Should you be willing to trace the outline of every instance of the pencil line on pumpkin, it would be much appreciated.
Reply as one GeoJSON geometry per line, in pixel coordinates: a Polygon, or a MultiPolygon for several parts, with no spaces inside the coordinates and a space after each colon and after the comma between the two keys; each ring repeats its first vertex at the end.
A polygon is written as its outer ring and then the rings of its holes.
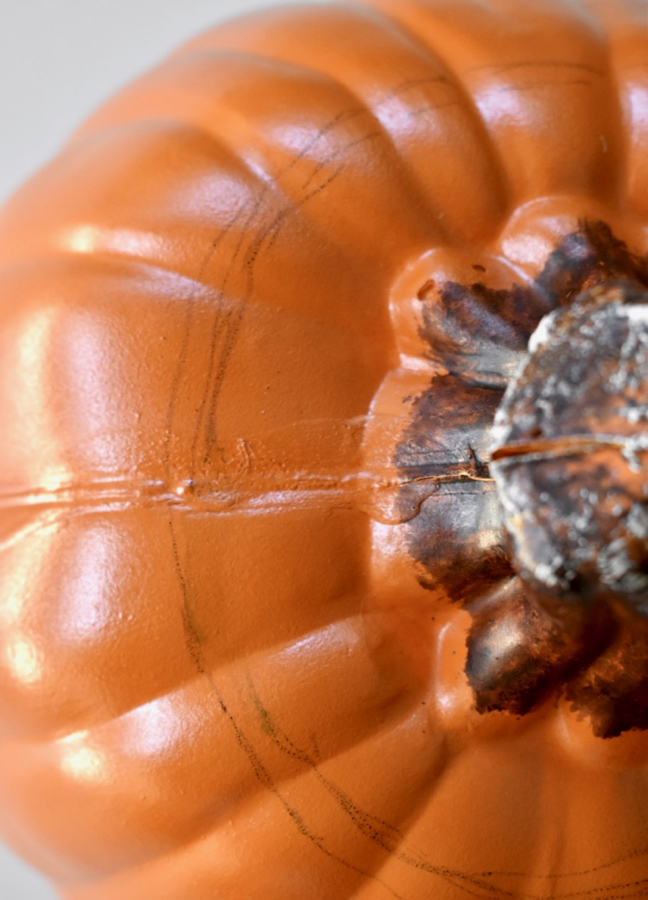
{"type": "Polygon", "coordinates": [[[168,518],[172,540],[173,549],[183,606],[183,623],[185,630],[186,646],[199,674],[206,678],[221,708],[234,732],[237,742],[247,757],[258,781],[276,797],[301,834],[310,841],[323,853],[334,861],[364,877],[379,883],[397,900],[406,900],[386,882],[374,874],[352,863],[325,847],[322,838],[318,836],[308,827],[299,811],[287,801],[229,708],[222,692],[207,665],[199,634],[194,624],[188,604],[188,587],[179,553],[171,511],[168,518]]]}
{"type": "Polygon", "coordinates": [[[602,69],[583,63],[567,61],[559,61],[537,60],[538,59],[501,64],[487,64],[471,67],[466,70],[468,72],[491,71],[496,74],[522,68],[559,68],[582,70],[601,77],[605,77],[609,74],[602,69]]]}
{"type": "MultiPolygon", "coordinates": [[[[217,336],[220,329],[218,314],[213,325],[207,368],[206,387],[199,406],[190,453],[190,472],[192,479],[195,475],[198,441],[210,394],[209,386],[213,377],[215,381],[214,386],[211,390],[210,419],[206,427],[205,462],[209,457],[209,444],[213,445],[217,440],[213,413],[220,389],[218,385],[218,376],[214,372],[217,336]]],[[[224,279],[219,292],[219,303],[224,298],[230,276],[244,243],[246,233],[263,204],[266,197],[269,193],[269,185],[264,184],[250,209],[244,226],[225,273],[224,279]]],[[[278,172],[276,178],[277,182],[330,130],[344,121],[366,111],[365,107],[350,111],[339,113],[316,134],[288,165],[278,172]]],[[[222,360],[216,369],[223,370],[222,360]]],[[[243,310],[239,310],[239,319],[243,314],[243,310]]],[[[227,330],[228,320],[224,326],[227,330]]],[[[227,333],[224,339],[227,344],[227,333]]],[[[226,357],[223,364],[227,365],[226,357]]],[[[234,334],[231,341],[235,340],[234,334]]]]}
{"type": "Polygon", "coordinates": [[[208,415],[205,432],[205,448],[208,457],[217,439],[216,412],[218,401],[223,385],[227,368],[239,334],[242,321],[248,304],[254,292],[254,274],[256,263],[264,243],[268,242],[268,250],[274,245],[288,216],[292,215],[313,198],[321,193],[337,179],[343,169],[338,169],[322,184],[308,193],[295,204],[290,204],[276,214],[274,221],[259,233],[248,249],[244,265],[247,272],[248,282],[246,295],[240,305],[233,311],[228,309],[225,327],[225,336],[210,398],[208,415]]]}
{"type": "Polygon", "coordinates": [[[575,79],[568,82],[536,81],[532,81],[515,84],[506,85],[498,87],[493,87],[484,93],[495,94],[511,92],[522,92],[545,88],[573,86],[583,86],[594,87],[594,83],[586,80],[575,79]]]}
{"type": "MultiPolygon", "coordinates": [[[[216,405],[229,356],[236,340],[241,319],[245,313],[242,308],[238,313],[233,329],[233,333],[228,340],[227,326],[231,313],[226,314],[224,346],[218,368],[221,375],[215,375],[209,406],[209,420],[206,426],[205,439],[206,443],[205,460],[209,458],[210,448],[217,440],[214,418],[216,405]]],[[[330,130],[343,122],[362,114],[373,115],[370,108],[366,106],[338,114],[312,138],[307,147],[302,149],[292,161],[277,174],[277,182],[288,171],[330,130]]],[[[210,394],[210,390],[207,386],[200,403],[191,450],[191,462],[190,466],[191,478],[195,474],[197,450],[200,430],[210,394]]],[[[393,98],[417,85],[428,83],[449,83],[445,75],[409,81],[390,92],[378,101],[378,105],[393,98]]],[[[224,296],[228,279],[241,248],[246,229],[245,227],[225,275],[220,295],[224,296]]],[[[207,369],[206,385],[210,384],[213,372],[217,323],[215,322],[207,369]]],[[[264,185],[248,217],[247,223],[249,227],[269,190],[268,185],[264,185]]],[[[333,181],[338,172],[315,192],[317,193],[333,181]]],[[[276,239],[276,234],[271,243],[271,247],[276,239]]],[[[303,201],[310,199],[313,193],[303,201]]]]}
{"type": "MultiPolygon", "coordinates": [[[[278,173],[278,179],[291,170],[316,146],[319,141],[338,126],[363,115],[372,115],[372,108],[377,108],[409,91],[414,87],[437,83],[451,85],[451,80],[446,76],[440,75],[429,77],[423,77],[407,81],[378,98],[374,104],[363,103],[361,106],[339,113],[321,128],[310,138],[302,149],[298,152],[289,165],[278,173]]],[[[348,89],[347,85],[341,85],[344,87],[348,89]]]]}
{"type": "MultiPolygon", "coordinates": [[[[310,142],[299,152],[289,165],[277,174],[277,181],[311,150],[322,137],[336,126],[361,114],[371,114],[371,110],[367,106],[363,106],[356,109],[338,114],[312,138],[310,142]]],[[[390,92],[378,101],[378,105],[387,101],[410,89],[414,86],[430,83],[448,83],[448,79],[443,76],[435,76],[437,77],[416,79],[406,83],[390,92]]],[[[268,186],[266,184],[262,189],[261,193],[248,218],[248,224],[250,224],[255,213],[259,209],[268,190],[268,186]]],[[[336,172],[327,182],[299,203],[297,207],[309,199],[333,181],[339,172],[336,172]]],[[[207,395],[204,394],[198,417],[197,432],[200,427],[203,411],[203,407],[207,395]]],[[[232,265],[241,248],[243,237],[241,237],[234,254],[232,265]]],[[[192,448],[192,460],[195,461],[195,449],[192,448]]],[[[211,361],[208,365],[208,373],[211,372],[211,361]]],[[[359,140],[365,140],[375,135],[370,135],[359,140]]],[[[271,243],[276,242],[276,233],[271,243]]],[[[311,180],[310,178],[304,186],[304,189],[311,180]]],[[[354,141],[348,146],[353,146],[354,141]]],[[[224,286],[221,293],[224,293],[224,286]]]]}
{"type": "MultiPolygon", "coordinates": [[[[209,347],[206,376],[200,402],[195,421],[194,432],[190,450],[190,478],[195,478],[197,463],[198,446],[202,427],[210,396],[212,380],[217,379],[220,366],[220,358],[217,351],[220,336],[222,335],[222,343],[227,344],[230,321],[232,314],[231,308],[227,306],[223,316],[221,305],[226,297],[227,285],[233,270],[233,263],[240,250],[243,238],[241,237],[226,273],[219,292],[218,307],[214,314],[209,347]]],[[[242,233],[244,233],[250,222],[249,217],[242,233]]],[[[208,457],[208,448],[205,446],[205,457],[208,457]]]]}
{"type": "Polygon", "coordinates": [[[283,730],[276,725],[263,703],[248,671],[246,675],[250,693],[254,704],[261,716],[263,728],[270,735],[277,746],[286,754],[302,762],[309,767],[325,789],[364,837],[369,839],[392,857],[408,866],[436,876],[457,887],[470,896],[482,898],[492,896],[492,891],[497,890],[500,896],[520,897],[509,891],[494,888],[478,876],[474,876],[442,865],[435,865],[428,860],[424,852],[417,849],[401,850],[399,845],[408,839],[402,831],[391,824],[361,809],[343,789],[322,774],[318,766],[306,752],[299,749],[283,730]],[[396,846],[392,846],[380,830],[381,826],[387,828],[396,839],[396,846]],[[479,894],[470,889],[474,888],[486,890],[487,894],[479,894]],[[467,881],[470,888],[463,882],[467,881]]]}
{"type": "Polygon", "coordinates": [[[530,878],[540,880],[563,879],[574,877],[580,877],[602,871],[624,863],[633,859],[637,859],[648,856],[648,847],[626,854],[622,855],[608,862],[590,868],[577,870],[556,875],[546,874],[532,874],[515,871],[491,871],[475,873],[478,877],[491,876],[530,878]]]}
{"type": "MultiPolygon", "coordinates": [[[[191,327],[197,300],[193,298],[187,302],[187,307],[181,345],[172,381],[168,406],[163,454],[163,464],[167,479],[171,476],[171,462],[170,458],[173,423],[179,388],[185,366],[187,361],[191,336],[191,327]]],[[[201,280],[213,255],[220,244],[235,226],[246,208],[243,202],[234,213],[230,220],[213,240],[198,271],[198,279],[201,280]]]]}
{"type": "Polygon", "coordinates": [[[306,190],[320,172],[336,159],[347,153],[354,148],[376,138],[385,136],[382,131],[375,131],[351,141],[345,145],[318,162],[307,179],[302,185],[302,190],[306,190]]]}

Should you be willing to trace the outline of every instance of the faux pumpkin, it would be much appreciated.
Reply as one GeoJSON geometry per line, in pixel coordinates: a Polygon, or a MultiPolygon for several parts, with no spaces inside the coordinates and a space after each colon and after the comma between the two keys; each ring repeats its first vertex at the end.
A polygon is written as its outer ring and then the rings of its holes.
{"type": "Polygon", "coordinates": [[[648,682],[646,454],[646,294],[648,283],[648,21],[645,0],[378,0],[287,8],[231,22],[196,39],[104,106],[5,208],[0,221],[0,339],[1,489],[0,804],[3,836],[72,900],[443,900],[648,897],[648,682]]]}

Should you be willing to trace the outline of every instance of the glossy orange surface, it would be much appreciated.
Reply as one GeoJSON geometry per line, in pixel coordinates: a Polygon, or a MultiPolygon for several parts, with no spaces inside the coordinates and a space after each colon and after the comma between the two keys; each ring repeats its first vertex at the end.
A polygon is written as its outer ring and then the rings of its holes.
{"type": "MultiPolygon", "coordinates": [[[[501,511],[487,466],[494,410],[542,315],[602,277],[648,282],[648,12],[644,0],[379,0],[375,3],[293,7],[232,22],[196,39],[97,111],[56,159],[9,201],[0,216],[0,573],[0,816],[3,838],[50,877],[65,900],[411,900],[648,897],[648,735],[642,712],[622,722],[612,714],[632,627],[572,680],[543,673],[512,703],[481,688],[467,658],[483,604],[493,611],[501,653],[522,663],[538,636],[509,615],[525,598],[506,553],[501,511]],[[581,700],[598,690],[612,699],[608,718],[581,700]]],[[[638,637],[630,658],[639,675],[626,692],[635,705],[648,700],[646,646],[638,637]]]]}

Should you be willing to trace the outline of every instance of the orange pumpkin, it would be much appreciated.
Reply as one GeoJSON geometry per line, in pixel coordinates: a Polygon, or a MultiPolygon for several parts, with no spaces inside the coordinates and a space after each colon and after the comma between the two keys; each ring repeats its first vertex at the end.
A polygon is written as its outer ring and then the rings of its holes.
{"type": "MultiPolygon", "coordinates": [[[[645,292],[648,281],[648,25],[644,0],[377,0],[363,4],[302,6],[233,21],[191,42],[100,110],[57,157],[7,204],[0,220],[0,375],[2,528],[0,805],[3,836],[72,900],[458,900],[462,898],[628,898],[648,895],[648,641],[646,637],[645,292]],[[625,320],[642,376],[623,408],[639,455],[621,472],[618,445],[587,444],[608,408],[561,413],[550,440],[568,441],[568,452],[547,456],[537,442],[553,372],[604,301],[625,320]],[[632,529],[633,586],[625,600],[595,599],[582,580],[607,577],[603,569],[559,567],[562,490],[577,504],[615,504],[599,530],[607,554],[616,517],[632,529]],[[542,527],[552,535],[542,571],[525,561],[542,527]],[[544,352],[548,323],[558,323],[564,342],[544,352]],[[523,360],[527,373],[502,403],[505,386],[523,360]]],[[[583,372],[597,370],[596,348],[583,372]]]]}

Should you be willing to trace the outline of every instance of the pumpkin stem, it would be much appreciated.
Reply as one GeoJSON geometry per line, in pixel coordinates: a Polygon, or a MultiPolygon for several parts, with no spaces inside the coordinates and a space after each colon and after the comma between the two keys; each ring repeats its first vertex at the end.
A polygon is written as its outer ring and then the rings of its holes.
{"type": "Polygon", "coordinates": [[[648,617],[648,290],[634,282],[616,281],[601,284],[580,295],[569,307],[558,309],[543,318],[530,340],[525,360],[508,388],[495,418],[495,441],[491,469],[497,485],[514,564],[523,581],[547,610],[557,617],[568,616],[575,603],[588,605],[604,600],[648,617]]]}

